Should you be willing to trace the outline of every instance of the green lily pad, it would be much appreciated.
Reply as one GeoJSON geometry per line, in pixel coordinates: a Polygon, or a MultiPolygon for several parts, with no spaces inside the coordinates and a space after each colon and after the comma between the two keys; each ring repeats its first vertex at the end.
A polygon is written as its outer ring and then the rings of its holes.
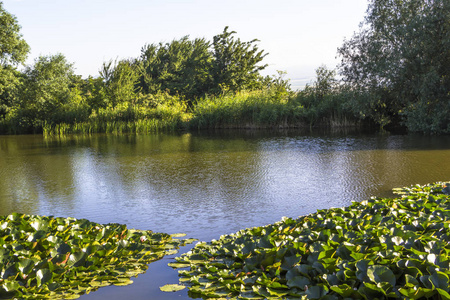
{"type": "Polygon", "coordinates": [[[184,240],[174,239],[168,234],[154,233],[150,231],[132,230],[127,229],[125,225],[117,224],[97,224],[84,219],[78,220],[74,218],[58,218],[14,213],[8,216],[0,217],[0,250],[0,272],[2,281],[0,294],[5,297],[25,299],[73,299],[107,285],[128,285],[133,282],[130,278],[146,271],[148,263],[160,259],[166,254],[165,248],[171,249],[174,254],[180,245],[185,244],[184,240]]]}
{"type": "Polygon", "coordinates": [[[176,292],[185,289],[186,287],[182,285],[174,284],[167,284],[161,287],[160,286],[160,290],[164,292],[176,292]]]}
{"type": "Polygon", "coordinates": [[[276,298],[340,299],[347,298],[363,299],[400,298],[416,299],[436,297],[447,299],[449,293],[450,253],[447,242],[450,238],[450,195],[442,192],[447,183],[438,183],[429,185],[398,189],[396,198],[372,198],[346,207],[320,210],[315,213],[295,219],[285,218],[278,222],[266,226],[244,229],[232,234],[222,236],[217,240],[199,243],[189,252],[176,259],[182,265],[170,264],[175,267],[189,265],[189,270],[179,271],[180,281],[188,282],[190,293],[207,298],[219,290],[230,297],[243,299],[276,298]]]}

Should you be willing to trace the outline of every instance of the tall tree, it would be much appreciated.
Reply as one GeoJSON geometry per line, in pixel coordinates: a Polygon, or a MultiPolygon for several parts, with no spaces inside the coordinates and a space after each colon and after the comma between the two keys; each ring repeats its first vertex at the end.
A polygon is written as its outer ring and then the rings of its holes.
{"type": "Polygon", "coordinates": [[[177,94],[185,97],[190,100],[209,94],[215,94],[227,90],[235,91],[243,89],[251,89],[262,86],[262,78],[259,72],[267,66],[260,63],[266,55],[263,50],[259,50],[256,44],[259,40],[244,42],[234,36],[236,32],[229,31],[226,26],[222,34],[214,36],[212,43],[202,38],[191,40],[187,36],[169,43],[152,44],[144,46],[141,51],[141,56],[138,61],[141,69],[141,75],[139,84],[144,94],[166,91],[173,95],[177,94]]]}
{"type": "Polygon", "coordinates": [[[121,60],[115,62],[111,61],[104,63],[100,71],[100,75],[104,83],[104,91],[103,95],[107,98],[104,102],[111,107],[115,107],[117,104],[126,102],[130,103],[134,103],[138,96],[138,90],[141,88],[137,86],[139,76],[138,69],[135,63],[129,60],[121,60]]]}
{"type": "Polygon", "coordinates": [[[259,65],[267,54],[263,50],[259,50],[256,44],[257,39],[246,42],[242,42],[239,38],[234,38],[235,31],[228,31],[228,25],[221,34],[214,36],[213,41],[213,77],[215,89],[219,90],[223,88],[229,89],[235,91],[242,89],[250,89],[255,87],[259,82],[260,76],[259,72],[267,67],[267,64],[259,65]]]}
{"type": "Polygon", "coordinates": [[[450,132],[450,9],[450,0],[371,0],[368,8],[366,17],[359,30],[350,40],[345,41],[339,52],[342,58],[340,72],[346,81],[366,94],[366,102],[360,102],[361,114],[368,115],[382,125],[399,118],[411,131],[434,132],[450,132]]]}
{"type": "Polygon", "coordinates": [[[167,91],[171,94],[177,94],[192,98],[198,97],[207,92],[211,84],[211,80],[210,73],[212,57],[209,51],[210,43],[204,39],[199,38],[191,40],[186,36],[178,40],[174,40],[169,43],[164,43],[145,45],[141,51],[141,56],[139,60],[142,72],[140,83],[144,93],[154,93],[158,91],[167,91]]]}
{"type": "Polygon", "coordinates": [[[60,54],[46,56],[41,56],[35,60],[34,65],[27,67],[24,72],[24,83],[20,98],[20,104],[25,116],[29,121],[28,125],[39,130],[45,122],[50,122],[57,121],[58,115],[58,111],[61,106],[69,102],[71,98],[71,85],[75,77],[72,64],[68,63],[64,55],[60,54]]]}
{"type": "Polygon", "coordinates": [[[3,7],[3,3],[0,1],[0,117],[5,115],[9,107],[11,106],[15,96],[20,74],[17,72],[16,67],[25,62],[29,50],[29,46],[22,37],[20,31],[21,27],[19,25],[15,16],[7,12],[3,7]]]}

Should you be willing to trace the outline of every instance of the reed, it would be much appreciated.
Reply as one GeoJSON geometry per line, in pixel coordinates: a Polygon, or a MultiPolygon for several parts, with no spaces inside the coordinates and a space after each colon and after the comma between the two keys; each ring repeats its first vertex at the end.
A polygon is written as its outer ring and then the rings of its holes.
{"type": "Polygon", "coordinates": [[[302,126],[301,113],[302,107],[297,105],[293,99],[291,93],[277,93],[272,89],[263,89],[265,90],[246,91],[225,95],[218,97],[206,97],[202,99],[193,107],[192,114],[192,118],[188,124],[188,128],[194,129],[217,128],[257,128],[280,127],[295,127],[302,126]]]}
{"type": "Polygon", "coordinates": [[[319,97],[314,93],[282,91],[272,88],[258,90],[229,93],[218,96],[207,96],[196,101],[189,107],[179,98],[158,97],[158,102],[154,99],[146,103],[133,104],[128,102],[118,104],[113,108],[109,107],[92,110],[90,114],[67,111],[64,116],[74,116],[60,121],[52,120],[44,121],[42,126],[34,123],[22,125],[21,120],[25,119],[23,113],[19,112],[12,118],[0,120],[0,129],[2,133],[42,132],[46,135],[54,135],[108,133],[118,134],[127,133],[138,133],[143,134],[161,131],[166,131],[227,128],[288,128],[311,127],[353,127],[362,125],[361,119],[356,117],[347,104],[349,94],[343,93],[332,93],[319,97]]]}

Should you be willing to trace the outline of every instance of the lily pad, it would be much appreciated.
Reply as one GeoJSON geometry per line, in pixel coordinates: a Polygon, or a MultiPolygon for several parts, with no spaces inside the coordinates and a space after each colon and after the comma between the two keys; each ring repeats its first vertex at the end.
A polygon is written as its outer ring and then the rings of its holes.
{"type": "Polygon", "coordinates": [[[255,299],[263,298],[354,299],[396,298],[400,299],[449,298],[450,258],[450,248],[447,242],[450,238],[450,196],[448,183],[436,183],[423,186],[396,189],[397,198],[373,198],[342,208],[325,209],[296,219],[284,218],[280,221],[266,226],[244,229],[232,234],[222,236],[217,240],[198,243],[191,251],[176,258],[177,264],[170,264],[174,267],[189,265],[189,270],[179,270],[180,281],[187,284],[192,294],[207,298],[220,292],[230,298],[255,299]]]}
{"type": "Polygon", "coordinates": [[[185,289],[186,287],[182,285],[174,284],[167,284],[161,287],[160,286],[160,290],[164,292],[176,292],[185,289]]]}
{"type": "Polygon", "coordinates": [[[175,254],[180,245],[184,245],[184,240],[174,239],[168,234],[142,230],[127,229],[125,225],[117,224],[108,224],[104,225],[74,218],[58,218],[14,213],[8,216],[0,217],[0,240],[3,247],[0,247],[0,275],[2,280],[0,293],[3,298],[38,299],[44,298],[59,299],[73,299],[107,285],[128,285],[132,283],[131,278],[146,271],[148,263],[162,258],[166,253],[166,249],[175,254]]]}

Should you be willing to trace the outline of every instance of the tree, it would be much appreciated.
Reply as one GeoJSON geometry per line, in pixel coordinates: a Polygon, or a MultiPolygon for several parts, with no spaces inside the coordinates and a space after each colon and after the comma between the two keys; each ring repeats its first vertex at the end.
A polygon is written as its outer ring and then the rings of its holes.
{"type": "Polygon", "coordinates": [[[24,82],[20,97],[20,106],[26,119],[28,119],[28,125],[36,129],[40,129],[45,122],[57,122],[58,114],[60,108],[71,100],[71,84],[76,79],[74,73],[72,64],[68,63],[64,55],[60,54],[55,55],[41,56],[36,59],[33,66],[27,66],[24,72],[24,82]]]}
{"type": "Polygon", "coordinates": [[[173,95],[183,95],[190,99],[202,96],[209,90],[212,81],[210,75],[212,57],[209,51],[210,43],[204,39],[199,38],[191,40],[186,36],[178,40],[174,40],[169,43],[164,43],[145,45],[142,49],[139,61],[141,68],[140,86],[145,94],[151,93],[153,94],[159,91],[166,91],[173,95]]]}
{"type": "Polygon", "coordinates": [[[367,15],[358,32],[339,49],[339,53],[342,58],[340,72],[346,82],[366,95],[366,102],[360,106],[362,115],[367,115],[383,126],[392,121],[400,121],[407,126],[409,130],[434,133],[443,132],[450,132],[450,105],[449,101],[450,73],[450,1],[444,0],[371,0],[367,11],[367,15]]]}
{"type": "Polygon", "coordinates": [[[340,97],[343,92],[336,79],[336,71],[328,69],[325,65],[323,65],[316,69],[316,78],[311,84],[307,84],[303,90],[297,94],[297,98],[302,107],[304,107],[303,114],[304,118],[308,121],[310,126],[316,125],[315,123],[325,120],[331,123],[331,121],[339,121],[335,119],[341,119],[341,121],[346,118],[347,111],[344,110],[344,103],[340,97]]]}
{"type": "Polygon", "coordinates": [[[18,23],[16,17],[7,12],[3,7],[3,3],[0,1],[0,117],[3,117],[12,105],[17,91],[17,86],[19,83],[20,74],[16,69],[17,65],[24,63],[30,48],[20,33],[21,28],[18,23]]]}
{"type": "Polygon", "coordinates": [[[234,37],[235,31],[229,32],[226,26],[222,34],[214,36],[212,43],[202,38],[191,40],[187,36],[169,43],[152,44],[144,46],[141,51],[141,56],[138,61],[141,69],[139,84],[144,94],[154,94],[159,91],[166,92],[172,95],[180,95],[190,101],[208,94],[216,94],[226,90],[236,91],[244,89],[252,89],[263,86],[263,80],[259,73],[268,65],[259,65],[266,55],[263,50],[257,50],[256,39],[245,43],[234,37]]]}
{"type": "Polygon", "coordinates": [[[126,60],[122,60],[117,62],[110,61],[103,64],[102,68],[100,71],[100,75],[103,80],[105,89],[103,94],[108,98],[105,101],[108,106],[113,107],[120,103],[134,103],[138,96],[138,90],[140,89],[137,85],[139,77],[137,67],[132,61],[126,60]]]}
{"type": "Polygon", "coordinates": [[[227,26],[222,33],[213,37],[213,66],[212,75],[216,92],[222,89],[229,89],[233,91],[237,91],[243,89],[251,89],[258,86],[261,78],[259,72],[267,67],[267,65],[259,65],[266,55],[262,49],[260,52],[255,44],[259,40],[255,39],[247,42],[243,42],[239,39],[234,38],[235,31],[229,32],[227,26]]]}

